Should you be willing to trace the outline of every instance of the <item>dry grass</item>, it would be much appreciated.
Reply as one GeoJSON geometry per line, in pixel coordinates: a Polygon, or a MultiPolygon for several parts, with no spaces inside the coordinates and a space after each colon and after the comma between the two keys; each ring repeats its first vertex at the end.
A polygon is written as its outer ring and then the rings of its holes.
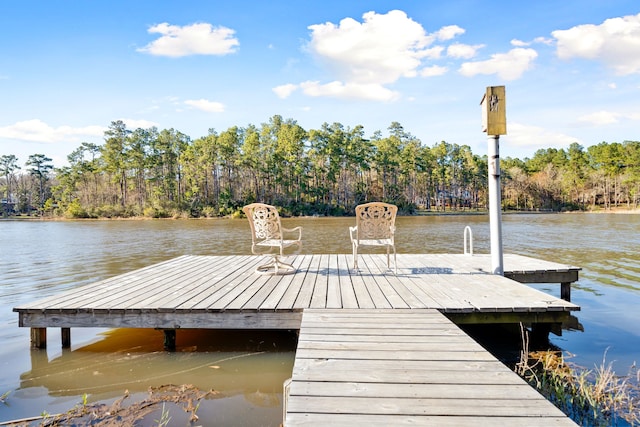
{"type": "Polygon", "coordinates": [[[640,426],[640,372],[634,364],[626,375],[619,375],[614,371],[611,363],[606,364],[606,353],[601,365],[592,370],[586,369],[570,363],[565,359],[569,358],[559,351],[544,351],[528,352],[528,336],[523,332],[523,348],[520,361],[516,368],[516,372],[525,379],[566,414],[579,424],[593,426],[610,426],[623,425],[640,426]]]}
{"type": "Polygon", "coordinates": [[[194,425],[198,420],[197,412],[201,400],[215,396],[216,392],[211,390],[204,392],[191,385],[167,385],[158,387],[151,387],[148,391],[148,397],[141,401],[125,403],[129,396],[128,391],[120,398],[110,405],[100,403],[90,404],[86,403],[86,396],[82,397],[84,401],[65,413],[53,415],[45,414],[33,418],[2,422],[2,426],[29,426],[52,427],[64,426],[123,427],[133,427],[143,425],[166,426],[172,419],[172,415],[165,405],[171,405],[171,409],[179,409],[188,415],[187,425],[194,425]],[[153,414],[159,411],[159,415],[156,420],[153,414]]]}

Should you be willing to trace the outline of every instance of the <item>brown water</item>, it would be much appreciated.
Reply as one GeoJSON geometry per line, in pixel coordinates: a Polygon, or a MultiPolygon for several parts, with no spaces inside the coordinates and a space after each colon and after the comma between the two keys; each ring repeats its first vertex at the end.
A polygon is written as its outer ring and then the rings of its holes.
{"type": "MultiPolygon", "coordinates": [[[[0,395],[10,391],[5,403],[0,403],[0,421],[64,411],[81,402],[86,392],[90,402],[114,400],[128,390],[137,398],[144,397],[147,387],[166,384],[192,384],[204,390],[213,389],[218,394],[202,403],[198,411],[202,425],[236,426],[277,426],[282,420],[282,382],[291,375],[296,339],[287,332],[218,331],[178,331],[176,353],[163,352],[162,332],[151,330],[122,330],[72,329],[72,349],[61,351],[59,329],[49,328],[48,351],[29,350],[29,330],[18,327],[15,306],[184,254],[211,255],[248,254],[250,240],[247,220],[62,221],[0,221],[0,234],[4,243],[0,266],[0,395]]],[[[600,364],[604,356],[623,372],[637,359],[640,352],[639,308],[640,296],[640,215],[581,214],[577,215],[530,215],[503,215],[504,251],[581,266],[580,281],[573,287],[572,300],[583,308],[577,315],[585,331],[565,331],[562,337],[553,337],[553,343],[576,355],[575,362],[590,368],[600,364]]],[[[475,253],[489,253],[489,217],[481,215],[460,216],[398,217],[397,245],[399,253],[463,253],[463,227],[472,226],[475,253]]],[[[347,227],[353,224],[353,218],[286,219],[287,226],[303,225],[304,253],[350,253],[347,227]]],[[[558,284],[535,286],[558,297],[558,284]]]]}

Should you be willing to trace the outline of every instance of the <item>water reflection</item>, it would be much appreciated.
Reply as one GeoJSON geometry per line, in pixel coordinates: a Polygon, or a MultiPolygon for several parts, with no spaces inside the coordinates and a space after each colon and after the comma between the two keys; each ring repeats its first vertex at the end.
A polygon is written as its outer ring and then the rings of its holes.
{"type": "MultiPolygon", "coordinates": [[[[124,395],[125,391],[131,394],[144,394],[151,387],[157,387],[168,384],[190,384],[203,391],[210,390],[216,392],[206,400],[233,400],[235,405],[219,405],[214,402],[202,403],[203,407],[217,405],[215,417],[224,417],[239,404],[238,398],[242,397],[245,406],[264,408],[274,411],[279,415],[282,405],[282,384],[291,374],[296,344],[296,334],[287,331],[179,330],[177,334],[177,352],[163,352],[163,335],[161,331],[145,329],[117,329],[104,332],[102,340],[65,352],[49,361],[46,351],[31,351],[31,370],[20,374],[20,387],[15,392],[17,396],[25,398],[44,393],[55,398],[88,394],[91,402],[114,399],[124,395]]],[[[257,425],[265,419],[249,421],[250,425],[257,425]]]]}

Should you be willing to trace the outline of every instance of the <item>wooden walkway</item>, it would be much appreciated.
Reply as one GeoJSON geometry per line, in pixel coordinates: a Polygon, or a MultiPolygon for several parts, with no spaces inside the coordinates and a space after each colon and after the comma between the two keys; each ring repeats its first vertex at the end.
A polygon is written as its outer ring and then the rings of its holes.
{"type": "Polygon", "coordinates": [[[449,426],[471,425],[504,426],[576,426],[563,413],[436,310],[360,310],[310,309],[304,311],[292,377],[285,391],[285,427],[302,426],[350,426],[358,425],[377,426],[426,425],[449,426]]]}

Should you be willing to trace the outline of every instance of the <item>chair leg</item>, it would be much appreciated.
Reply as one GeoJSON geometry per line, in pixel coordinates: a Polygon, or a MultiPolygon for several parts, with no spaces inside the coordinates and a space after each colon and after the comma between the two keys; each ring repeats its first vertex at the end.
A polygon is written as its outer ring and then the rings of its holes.
{"type": "Polygon", "coordinates": [[[397,275],[397,260],[395,248],[394,249],[394,253],[393,251],[394,257],[394,274],[397,275]]]}
{"type": "Polygon", "coordinates": [[[268,262],[264,264],[260,265],[255,268],[255,272],[259,274],[272,275],[278,275],[291,274],[296,271],[295,267],[291,264],[285,263],[281,261],[277,255],[272,257],[272,259],[268,262]]]}
{"type": "Polygon", "coordinates": [[[357,248],[354,244],[353,249],[353,266],[354,270],[356,270],[358,269],[357,258],[358,254],[357,253],[357,248]]]}

